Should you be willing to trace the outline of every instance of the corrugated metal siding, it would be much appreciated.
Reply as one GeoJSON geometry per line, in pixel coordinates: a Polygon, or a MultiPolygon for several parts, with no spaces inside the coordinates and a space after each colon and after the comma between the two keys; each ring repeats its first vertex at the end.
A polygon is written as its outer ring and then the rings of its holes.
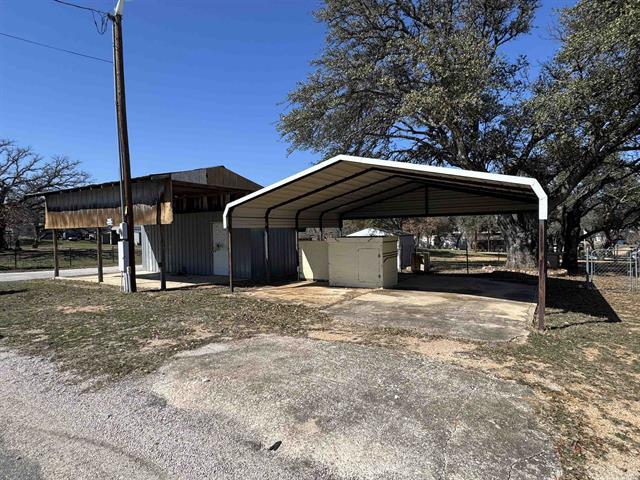
{"type": "MultiPolygon", "coordinates": [[[[264,229],[233,229],[233,236],[234,275],[239,278],[250,278],[257,281],[265,280],[264,247],[264,229]]],[[[270,238],[269,245],[269,252],[271,275],[273,279],[297,275],[297,267],[294,229],[270,228],[269,233],[270,238]]]]}
{"type": "Polygon", "coordinates": [[[285,277],[297,274],[297,269],[295,238],[296,234],[294,229],[270,229],[269,253],[271,274],[273,278],[285,277]]]}
{"type": "MultiPolygon", "coordinates": [[[[180,214],[175,215],[173,224],[163,226],[165,233],[166,268],[168,273],[185,273],[207,275],[213,275],[213,243],[212,222],[221,222],[221,212],[202,212],[204,213],[180,214]]],[[[260,281],[265,279],[264,260],[264,229],[233,229],[233,240],[234,274],[237,279],[249,279],[260,281]]],[[[277,278],[295,275],[297,271],[295,247],[295,233],[293,229],[270,229],[270,253],[272,278],[277,278]]],[[[157,225],[141,227],[143,270],[153,272],[158,271],[157,258],[159,254],[159,230],[157,225]]]]}
{"type": "Polygon", "coordinates": [[[399,238],[400,250],[399,254],[400,258],[400,268],[403,269],[411,265],[411,260],[413,253],[414,255],[415,247],[414,240],[413,236],[407,235],[401,235],[399,238]]]}
{"type": "MultiPolygon", "coordinates": [[[[213,252],[212,223],[221,221],[221,212],[201,212],[188,214],[175,214],[173,224],[163,226],[165,238],[166,271],[172,273],[185,273],[207,275],[213,275],[213,252]]],[[[142,227],[142,242],[143,268],[148,271],[158,271],[157,260],[160,245],[159,230],[158,225],[151,225],[142,227]]]]}
{"type": "Polygon", "coordinates": [[[141,239],[142,261],[143,270],[149,272],[155,272],[159,271],[156,259],[153,246],[156,245],[154,236],[155,234],[155,230],[154,226],[141,226],[141,239]]]}

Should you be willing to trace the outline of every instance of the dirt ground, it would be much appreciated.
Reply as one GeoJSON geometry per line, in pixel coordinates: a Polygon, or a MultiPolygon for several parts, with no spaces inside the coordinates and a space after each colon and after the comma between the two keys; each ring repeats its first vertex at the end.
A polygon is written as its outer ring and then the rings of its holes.
{"type": "MultiPolygon", "coordinates": [[[[91,383],[82,387],[98,394],[123,383],[155,375],[174,361],[176,354],[214,344],[227,344],[265,334],[288,338],[306,338],[341,349],[341,345],[363,346],[437,362],[446,369],[452,366],[479,378],[490,378],[527,387],[532,393],[527,402],[541,426],[550,435],[561,463],[564,479],[640,479],[640,341],[639,294],[587,288],[581,278],[551,278],[548,285],[547,314],[549,328],[543,335],[531,330],[523,341],[495,343],[433,335],[402,328],[342,322],[333,319],[316,307],[261,300],[243,295],[230,297],[224,287],[195,288],[162,293],[147,292],[125,297],[112,288],[84,283],[43,281],[0,285],[0,338],[0,346],[32,357],[52,359],[55,366],[91,383]]],[[[263,360],[273,373],[278,371],[280,359],[264,356],[263,360]]],[[[533,285],[536,279],[525,275],[511,275],[507,279],[533,285]]],[[[205,377],[184,386],[191,389],[198,381],[206,391],[213,379],[205,377]]],[[[480,277],[505,280],[504,272],[480,277]]],[[[211,371],[217,371],[215,354],[209,358],[211,371]]],[[[314,426],[301,419],[304,430],[314,431],[314,426]]],[[[265,398],[278,402],[278,391],[274,391],[265,398]]],[[[345,290],[345,298],[356,294],[345,290]]]]}

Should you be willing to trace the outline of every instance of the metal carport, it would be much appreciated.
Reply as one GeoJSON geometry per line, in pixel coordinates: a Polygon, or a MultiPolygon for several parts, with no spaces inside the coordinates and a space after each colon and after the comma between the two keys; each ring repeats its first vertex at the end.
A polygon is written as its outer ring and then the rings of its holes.
{"type": "MultiPolygon", "coordinates": [[[[265,228],[265,271],[269,273],[269,229],[273,227],[302,229],[309,228],[341,227],[343,220],[400,217],[416,217],[499,214],[526,212],[537,212],[539,221],[539,250],[538,327],[544,330],[546,264],[545,259],[545,225],[547,217],[547,196],[537,180],[531,178],[405,163],[343,155],[339,155],[232,202],[226,206],[223,217],[224,224],[229,236],[229,271],[233,273],[233,228],[265,228]]],[[[229,275],[230,286],[233,292],[233,275],[229,275]]]]}

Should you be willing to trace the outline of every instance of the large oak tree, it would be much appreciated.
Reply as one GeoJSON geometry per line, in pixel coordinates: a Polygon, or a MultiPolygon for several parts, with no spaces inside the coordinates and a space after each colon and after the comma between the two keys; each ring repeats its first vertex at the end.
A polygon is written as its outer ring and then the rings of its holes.
{"type": "MultiPolygon", "coordinates": [[[[462,0],[329,0],[316,16],[327,25],[326,45],[321,57],[314,61],[314,72],[289,95],[291,109],[281,117],[279,128],[294,149],[309,149],[327,156],[342,153],[383,157],[401,161],[445,165],[469,169],[535,176],[547,188],[555,217],[576,192],[590,189],[585,183],[613,155],[624,152],[623,160],[633,162],[627,155],[637,149],[639,114],[638,4],[632,0],[620,1],[581,0],[575,7],[564,10],[561,19],[561,48],[532,89],[523,79],[525,59],[509,60],[503,53],[503,46],[529,30],[537,1],[519,0],[484,1],[462,0]]],[[[533,250],[531,219],[523,215],[501,218],[512,261],[518,263],[531,258],[518,253],[533,250]]],[[[575,240],[580,230],[570,229],[575,240]]]]}

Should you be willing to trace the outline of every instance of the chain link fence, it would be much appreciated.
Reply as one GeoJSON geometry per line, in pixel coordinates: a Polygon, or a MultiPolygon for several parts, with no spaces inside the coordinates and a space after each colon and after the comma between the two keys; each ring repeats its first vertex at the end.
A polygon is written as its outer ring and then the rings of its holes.
{"type": "Polygon", "coordinates": [[[613,248],[585,250],[585,264],[586,274],[588,281],[600,289],[618,291],[629,291],[636,292],[640,291],[640,246],[631,247],[629,246],[617,246],[613,248]]]}
{"type": "Polygon", "coordinates": [[[506,266],[507,254],[503,252],[486,252],[466,250],[462,249],[458,250],[452,249],[421,249],[420,247],[417,251],[423,258],[424,265],[428,265],[428,271],[434,273],[479,273],[484,271],[488,268],[497,268],[506,266]]]}

